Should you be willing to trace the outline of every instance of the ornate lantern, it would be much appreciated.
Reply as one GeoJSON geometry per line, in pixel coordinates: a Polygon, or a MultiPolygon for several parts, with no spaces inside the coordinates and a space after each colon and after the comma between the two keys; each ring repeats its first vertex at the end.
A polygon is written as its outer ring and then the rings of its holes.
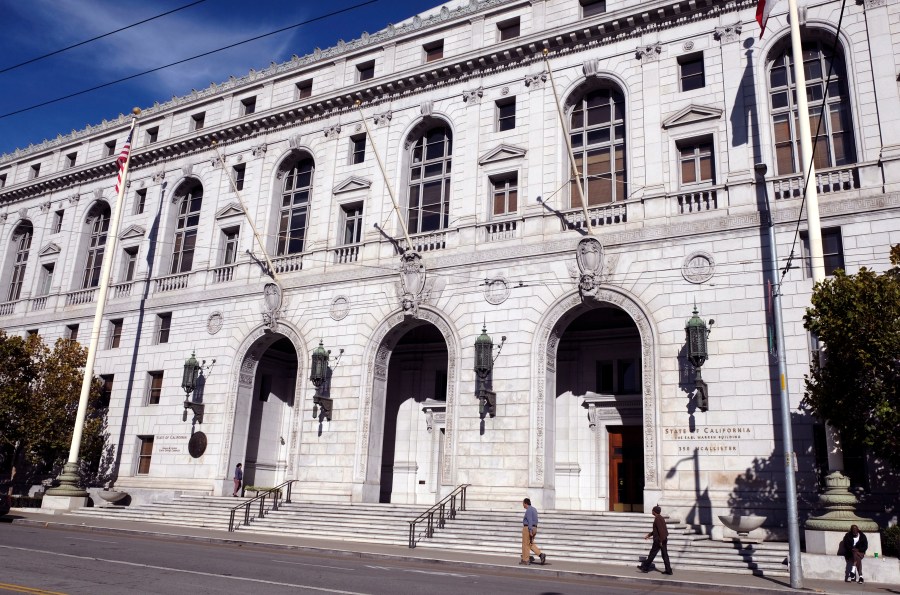
{"type": "Polygon", "coordinates": [[[201,366],[201,365],[195,357],[195,353],[193,351],[192,354],[185,362],[183,368],[183,374],[182,387],[188,397],[195,390],[197,380],[201,366]]]}
{"type": "Polygon", "coordinates": [[[697,407],[704,412],[708,410],[708,388],[701,375],[701,368],[708,358],[708,352],[707,339],[715,320],[710,319],[708,325],[699,317],[697,307],[695,303],[692,317],[687,322],[685,327],[687,347],[687,359],[695,368],[696,399],[697,407]]]}
{"type": "MultiPolygon", "coordinates": [[[[481,416],[488,414],[494,418],[496,414],[496,394],[491,388],[491,378],[494,360],[493,350],[494,346],[491,338],[486,331],[486,325],[483,326],[481,335],[477,337],[474,345],[475,351],[474,371],[478,377],[478,388],[476,396],[479,400],[479,412],[481,416]]],[[[504,335],[498,348],[498,353],[506,339],[504,335]]]]}
{"type": "Polygon", "coordinates": [[[333,401],[326,396],[329,367],[330,350],[325,349],[321,340],[318,346],[312,353],[311,357],[310,380],[316,388],[316,392],[313,398],[313,418],[319,418],[319,413],[318,408],[321,407],[323,416],[330,421],[333,401]]]}

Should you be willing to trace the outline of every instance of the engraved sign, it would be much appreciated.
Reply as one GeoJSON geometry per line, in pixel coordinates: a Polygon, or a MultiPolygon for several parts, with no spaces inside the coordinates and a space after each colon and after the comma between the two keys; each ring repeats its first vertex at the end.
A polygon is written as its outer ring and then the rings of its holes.
{"type": "Polygon", "coordinates": [[[158,454],[185,454],[187,444],[190,437],[186,434],[164,434],[155,436],[154,446],[158,454]]]}

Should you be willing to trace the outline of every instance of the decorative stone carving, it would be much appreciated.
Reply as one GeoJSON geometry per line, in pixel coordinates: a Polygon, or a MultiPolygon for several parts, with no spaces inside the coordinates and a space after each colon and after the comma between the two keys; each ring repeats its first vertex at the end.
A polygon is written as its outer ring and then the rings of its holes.
{"type": "Polygon", "coordinates": [[[210,160],[210,164],[213,169],[219,169],[224,165],[224,161],[222,157],[216,155],[210,160]]]}
{"type": "Polygon", "coordinates": [[[210,335],[214,335],[218,333],[221,329],[224,322],[224,318],[222,312],[217,311],[210,314],[207,321],[207,330],[210,335]]]}
{"type": "Polygon", "coordinates": [[[446,422],[446,402],[428,398],[425,400],[422,409],[426,417],[426,429],[428,433],[432,433],[435,427],[439,428],[445,426],[446,422]]]}
{"type": "Polygon", "coordinates": [[[510,287],[507,279],[503,277],[496,277],[491,279],[486,279],[483,292],[486,301],[493,305],[498,305],[506,301],[510,294],[510,287]]]}
{"type": "Polygon", "coordinates": [[[95,189],[93,193],[94,199],[97,200],[101,200],[103,197],[103,193],[102,189],[95,189]]]}
{"type": "Polygon", "coordinates": [[[40,210],[42,214],[44,214],[48,213],[51,207],[51,203],[52,202],[48,201],[46,202],[41,204],[40,206],[40,210]]]}
{"type": "Polygon", "coordinates": [[[381,126],[389,123],[393,116],[391,109],[379,114],[375,114],[373,117],[373,121],[376,126],[381,126]]]}
{"type": "Polygon", "coordinates": [[[427,275],[425,265],[420,254],[414,251],[407,251],[402,255],[399,269],[400,279],[395,286],[397,294],[404,317],[419,318],[419,306],[423,304],[434,305],[440,297],[446,283],[445,279],[440,277],[427,275]]]}
{"type": "Polygon", "coordinates": [[[185,178],[186,177],[191,175],[193,170],[193,164],[189,163],[185,164],[182,168],[182,174],[185,178]]]}
{"type": "Polygon", "coordinates": [[[580,274],[578,281],[578,287],[583,299],[595,298],[600,287],[603,282],[604,262],[604,248],[601,242],[593,237],[585,237],[580,240],[576,249],[576,260],[580,274]]]}
{"type": "Polygon", "coordinates": [[[740,39],[742,28],[742,23],[739,21],[733,24],[721,27],[716,27],[714,30],[714,38],[723,44],[740,41],[740,39]]]}
{"type": "Polygon", "coordinates": [[[711,279],[715,272],[715,261],[713,256],[709,252],[703,251],[695,251],[686,256],[681,269],[682,275],[688,282],[696,284],[701,284],[711,279]]]}
{"type": "Polygon", "coordinates": [[[508,86],[504,86],[501,90],[501,95],[505,96],[509,94],[510,90],[508,86]]]}
{"type": "Polygon", "coordinates": [[[541,87],[548,79],[548,73],[545,71],[540,72],[540,73],[532,75],[527,75],[524,80],[525,86],[533,90],[541,87]]]}
{"type": "Polygon", "coordinates": [[[886,0],[864,0],[864,9],[871,9],[886,5],[886,0]]]}
{"type": "Polygon", "coordinates": [[[261,157],[265,155],[267,150],[267,143],[262,143],[252,147],[251,150],[252,156],[255,158],[261,157]]]}
{"type": "Polygon", "coordinates": [[[331,138],[335,137],[339,135],[341,131],[341,124],[336,124],[325,128],[323,132],[326,138],[331,138]]]}
{"type": "Polygon", "coordinates": [[[166,173],[164,172],[166,171],[159,171],[153,174],[151,179],[154,184],[158,184],[162,182],[165,178],[166,173]]]}
{"type": "Polygon", "coordinates": [[[338,321],[343,319],[348,315],[349,311],[350,301],[348,297],[342,295],[334,298],[332,301],[330,309],[330,315],[333,320],[338,321]]]}
{"type": "Polygon", "coordinates": [[[480,103],[481,100],[484,94],[484,90],[483,87],[479,87],[476,89],[463,91],[462,97],[464,102],[468,105],[474,105],[480,103]]]}
{"type": "Polygon", "coordinates": [[[434,103],[432,100],[424,100],[420,105],[420,113],[423,117],[427,117],[433,115],[434,103]]]}
{"type": "Polygon", "coordinates": [[[599,72],[599,59],[589,59],[584,62],[582,68],[584,75],[587,77],[597,76],[599,72]]]}
{"type": "Polygon", "coordinates": [[[19,217],[22,219],[27,219],[28,217],[28,209],[23,207],[18,212],[19,217]]]}
{"type": "Polygon", "coordinates": [[[637,47],[635,51],[635,57],[640,60],[644,64],[657,61],[661,55],[662,49],[662,44],[658,42],[656,43],[637,47]]]}
{"type": "Polygon", "coordinates": [[[685,51],[689,51],[693,50],[694,46],[694,42],[692,41],[686,41],[683,45],[683,50],[685,51]]]}
{"type": "Polygon", "coordinates": [[[503,143],[490,150],[480,157],[478,161],[479,165],[484,165],[497,162],[524,157],[527,151],[526,149],[503,143]]]}
{"type": "Polygon", "coordinates": [[[288,140],[289,145],[291,149],[298,149],[301,145],[301,134],[296,134],[291,136],[288,140]]]}
{"type": "Polygon", "coordinates": [[[0,213],[0,223],[4,223],[7,221],[8,217],[8,213],[7,213],[3,212],[5,213],[0,213]]]}
{"type": "Polygon", "coordinates": [[[283,296],[281,287],[275,283],[267,283],[264,288],[263,297],[264,312],[263,313],[263,324],[268,328],[272,330],[277,330],[279,321],[283,314],[282,307],[283,296]]]}
{"type": "Polygon", "coordinates": [[[80,195],[79,194],[75,194],[71,196],[67,199],[67,200],[70,206],[72,206],[77,205],[80,199],[80,195]]]}

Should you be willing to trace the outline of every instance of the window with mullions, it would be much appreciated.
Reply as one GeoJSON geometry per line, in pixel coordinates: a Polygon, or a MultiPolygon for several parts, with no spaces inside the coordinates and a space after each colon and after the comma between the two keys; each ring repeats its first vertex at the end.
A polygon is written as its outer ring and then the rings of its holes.
{"type": "Polygon", "coordinates": [[[25,275],[29,253],[33,235],[33,225],[27,221],[20,224],[16,229],[12,237],[12,242],[14,253],[13,268],[9,287],[7,292],[6,301],[10,302],[15,301],[20,299],[22,286],[25,275]]]}
{"type": "Polygon", "coordinates": [[[105,248],[110,220],[110,206],[105,203],[100,203],[94,207],[87,217],[87,224],[90,230],[87,257],[82,279],[82,289],[98,287],[100,278],[100,274],[105,248]]]}
{"type": "MultiPolygon", "coordinates": [[[[588,92],[576,103],[570,117],[571,140],[577,168],[589,206],[625,200],[627,196],[625,122],[625,104],[623,95],[618,90],[605,88],[588,92]]],[[[582,202],[574,176],[574,172],[570,171],[571,181],[571,208],[582,207],[582,202]]]]}
{"type": "Polygon", "coordinates": [[[276,254],[280,256],[303,252],[305,243],[305,236],[308,224],[310,202],[313,183],[314,167],[314,161],[308,157],[300,159],[288,169],[283,178],[283,186],[276,254]]]}
{"type": "Polygon", "coordinates": [[[416,140],[411,150],[409,178],[408,214],[407,219],[409,233],[415,234],[446,228],[449,220],[449,208],[452,148],[452,136],[448,127],[437,126],[428,130],[416,140]]]}
{"type": "Polygon", "coordinates": [[[173,253],[170,274],[175,274],[189,272],[192,267],[202,203],[203,190],[201,185],[197,184],[190,189],[180,202],[173,246],[173,253]]]}
{"type": "MultiPolygon", "coordinates": [[[[811,134],[815,145],[814,162],[816,168],[833,167],[855,163],[856,157],[853,136],[853,126],[844,60],[841,53],[833,54],[829,43],[814,41],[803,43],[803,56],[811,134]],[[832,71],[826,98],[825,85],[830,67],[832,71]],[[822,120],[823,106],[825,116],[822,120]]],[[[769,90],[771,114],[773,124],[777,171],[780,176],[804,170],[800,157],[798,138],[799,134],[798,112],[796,102],[796,85],[793,75],[792,53],[789,45],[769,65],[769,90]]]]}
{"type": "Polygon", "coordinates": [[[518,208],[517,199],[518,188],[517,187],[517,172],[490,177],[493,190],[493,201],[492,216],[499,217],[517,213],[518,208]]]}
{"type": "Polygon", "coordinates": [[[697,142],[679,143],[678,147],[680,166],[680,182],[682,186],[714,183],[714,163],[712,151],[713,145],[711,140],[697,142]]]}
{"type": "Polygon", "coordinates": [[[342,211],[343,227],[342,245],[358,244],[361,240],[363,217],[363,203],[352,203],[354,204],[342,205],[341,209],[342,211]]]}

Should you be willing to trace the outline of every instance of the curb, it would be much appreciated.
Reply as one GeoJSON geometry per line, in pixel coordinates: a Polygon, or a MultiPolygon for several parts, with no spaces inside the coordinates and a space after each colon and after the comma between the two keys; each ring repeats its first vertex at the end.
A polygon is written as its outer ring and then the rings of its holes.
{"type": "MultiPolygon", "coordinates": [[[[386,560],[402,562],[416,562],[441,566],[451,565],[455,567],[523,572],[517,566],[401,555],[388,553],[367,552],[303,545],[283,544],[206,536],[188,535],[158,531],[134,529],[123,529],[74,524],[52,520],[43,520],[20,518],[11,520],[12,524],[26,526],[64,528],[107,535],[120,534],[139,536],[155,536],[202,543],[261,547],[369,560],[386,560]]],[[[668,579],[636,577],[623,575],[572,570],[555,570],[544,567],[535,569],[530,568],[524,572],[540,572],[544,576],[563,578],[595,579],[599,578],[612,579],[631,585],[651,586],[688,587],[697,591],[720,591],[724,588],[751,592],[760,595],[782,595],[792,589],[772,589],[760,587],[686,581],[672,578],[668,579]]],[[[819,590],[803,589],[808,592],[824,592],[819,590]]]]}

